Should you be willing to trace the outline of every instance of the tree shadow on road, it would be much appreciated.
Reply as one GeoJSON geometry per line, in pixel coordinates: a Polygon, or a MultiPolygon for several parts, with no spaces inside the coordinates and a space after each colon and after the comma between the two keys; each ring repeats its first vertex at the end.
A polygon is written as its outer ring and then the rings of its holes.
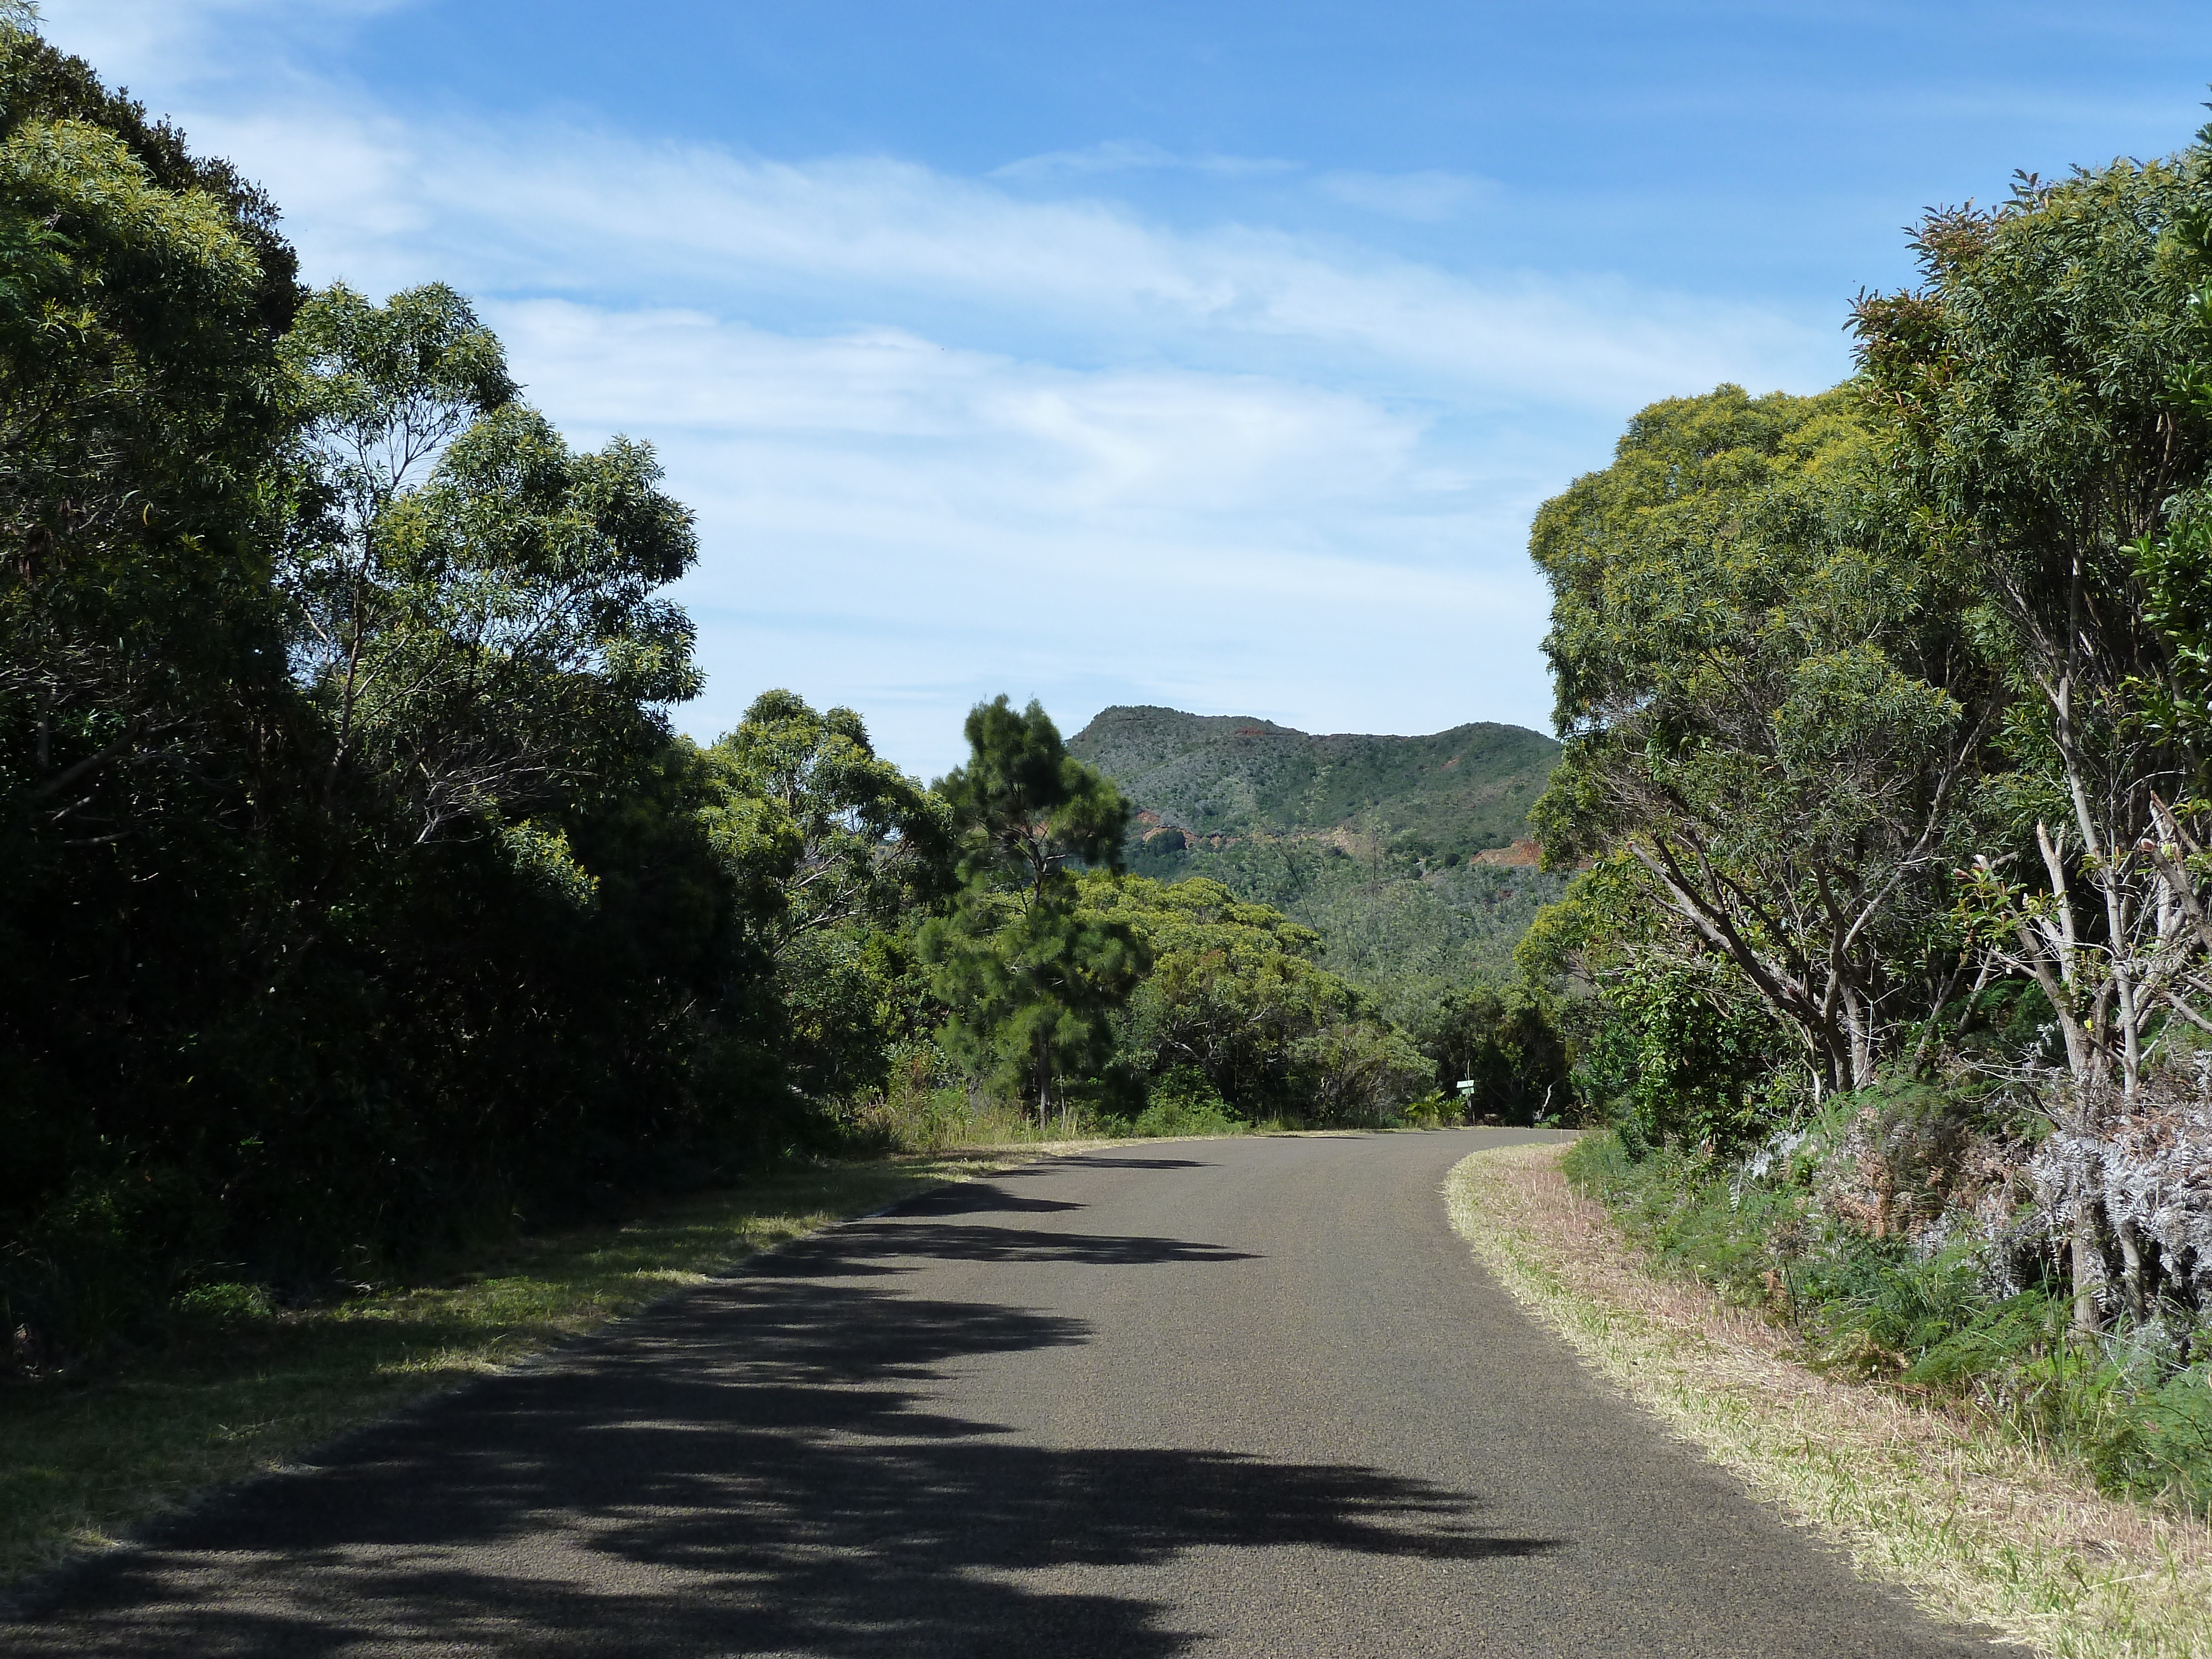
{"type": "Polygon", "coordinates": [[[914,1257],[960,1260],[1069,1263],[1122,1267],[1184,1263],[1226,1263],[1259,1259],[1252,1253],[1212,1244],[1156,1237],[1049,1231],[986,1225],[903,1224],[890,1218],[849,1230],[848,1251],[875,1259],[914,1257]]]}
{"type": "MultiPolygon", "coordinates": [[[[343,1443],[318,1471],[260,1482],[58,1583],[34,1620],[9,1632],[14,1651],[319,1655],[372,1644],[549,1656],[768,1654],[846,1656],[1170,1656],[1191,1645],[1162,1601],[1101,1591],[1088,1569],[1158,1565],[1202,1546],[1296,1547],[1435,1560],[1523,1556],[1552,1544],[1487,1529],[1471,1496],[1358,1465],[1279,1462],[1203,1449],[1063,1449],[1012,1443],[1003,1425],[945,1414],[926,1397],[951,1364],[1087,1341],[1085,1321],[989,1304],[923,1300],[842,1280],[825,1256],[812,1282],[763,1272],[723,1280],[640,1317],[550,1364],[497,1377],[343,1443]]],[[[872,1225],[835,1236],[845,1253],[959,1253],[1003,1229],[872,1225]]],[[[1166,1242],[1014,1236],[1037,1248],[1092,1249],[1091,1261],[1237,1261],[1238,1253],[1166,1242]]]]}
{"type": "Polygon", "coordinates": [[[1014,1200],[1001,1204],[988,1199],[924,1213],[901,1208],[817,1236],[746,1265],[741,1276],[805,1279],[873,1277],[912,1271],[912,1265],[933,1259],[1120,1267],[1235,1262],[1259,1259],[1251,1253],[1204,1243],[1164,1237],[1049,1231],[1034,1227],[945,1224],[932,1217],[973,1212],[1057,1209],[1058,1204],[1014,1200]]]}
{"type": "Polygon", "coordinates": [[[1220,1166],[1196,1159],[1160,1157],[1144,1158],[1100,1154],[1066,1155],[1055,1159],[1051,1168],[1101,1168],[1147,1170],[1170,1170],[1216,1168],[1220,1166]]]}
{"type": "MultiPolygon", "coordinates": [[[[935,1188],[886,1208],[882,1214],[892,1217],[927,1217],[989,1212],[1071,1212],[1089,1207],[1079,1201],[1024,1196],[1006,1191],[994,1181],[971,1180],[935,1188]]],[[[1015,1177],[1025,1172],[1010,1172],[1015,1177]]]]}

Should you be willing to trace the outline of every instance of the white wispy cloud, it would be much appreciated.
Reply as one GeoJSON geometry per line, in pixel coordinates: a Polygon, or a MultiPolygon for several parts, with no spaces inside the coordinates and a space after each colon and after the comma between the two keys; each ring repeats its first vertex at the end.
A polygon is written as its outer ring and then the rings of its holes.
{"type": "Polygon", "coordinates": [[[1000,689],[1040,692],[1069,721],[1115,698],[1249,705],[1324,726],[1453,724],[1472,696],[1537,719],[1510,660],[1474,665],[1468,647],[1492,629],[1540,626],[1539,586],[1520,561],[1469,559],[1473,546],[1513,547],[1528,507],[1438,471],[1426,422],[1359,398],[1279,380],[1157,369],[1085,371],[943,346],[900,330],[803,338],[686,311],[621,311],[539,298],[488,308],[531,392],[583,443],[620,431],[650,434],[701,526],[708,557],[684,589],[721,672],[690,723],[705,732],[732,723],[750,692],[770,682],[862,706],[893,751],[937,770],[967,702],[1000,689]]]}
{"type": "Polygon", "coordinates": [[[349,31],[367,21],[409,10],[421,0],[40,0],[43,33],[56,44],[93,62],[108,79],[142,93],[212,82],[249,81],[266,85],[274,78],[299,82],[322,78],[295,62],[299,55],[342,45],[349,31]]]}
{"type": "Polygon", "coordinates": [[[1184,155],[1145,141],[1118,139],[1073,149],[1053,151],[1017,160],[993,170],[994,178],[1024,182],[1048,181],[1133,172],[1185,172],[1218,179],[1238,179],[1278,177],[1304,171],[1300,163],[1285,159],[1239,156],[1212,153],[1184,155]]]}
{"type": "MultiPolygon", "coordinates": [[[[563,118],[413,110],[377,101],[326,68],[321,41],[388,0],[58,0],[52,30],[272,190],[315,282],[343,277],[375,294],[435,277],[480,295],[532,398],[585,443],[622,431],[656,443],[676,493],[697,508],[705,556],[682,593],[699,620],[711,691],[684,723],[711,733],[769,684],[862,708],[892,755],[930,772],[951,763],[966,702],[1000,690],[1040,695],[1071,729],[1106,701],[1151,701],[1279,718],[1312,729],[1431,730],[1475,717],[1542,722],[1550,702],[1536,651],[1545,596],[1521,549],[1530,510],[1602,453],[1622,416],[1652,398],[1734,380],[1810,389],[1835,371],[1835,340],[1785,317],[1640,290],[1616,278],[1449,270],[1249,220],[1194,228],[1160,222],[1110,193],[1117,179],[1170,167],[1280,181],[1290,164],[1176,155],[1127,143],[1030,159],[996,179],[957,177],[893,156],[774,157],[563,118]]],[[[1364,211],[1418,220],[1472,211],[1485,187],[1454,174],[1319,172],[1300,185],[1364,211]]]]}
{"type": "Polygon", "coordinates": [[[1638,291],[1618,281],[1513,274],[1474,276],[1262,228],[1170,228],[1109,200],[1081,197],[1036,201],[899,160],[868,156],[793,162],[559,124],[428,124],[325,107],[192,116],[195,137],[246,161],[285,205],[293,230],[319,265],[379,289],[431,268],[476,288],[675,298],[805,295],[857,314],[915,317],[977,308],[993,319],[1169,349],[1191,362],[1234,362],[1264,344],[1351,354],[1407,386],[1447,395],[1543,398],[1610,410],[1723,379],[1805,382],[1834,359],[1831,332],[1744,307],[1638,291]]]}
{"type": "Polygon", "coordinates": [[[1440,223],[1455,219],[1498,191],[1493,181],[1437,169],[1391,173],[1338,169],[1322,173],[1316,181],[1318,189],[1329,198],[1363,210],[1416,222],[1440,223]]]}

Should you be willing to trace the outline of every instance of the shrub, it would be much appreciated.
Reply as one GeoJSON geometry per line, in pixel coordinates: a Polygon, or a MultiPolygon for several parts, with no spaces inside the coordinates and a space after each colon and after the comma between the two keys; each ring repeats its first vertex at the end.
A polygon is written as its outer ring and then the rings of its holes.
{"type": "Polygon", "coordinates": [[[2212,1340],[2191,1309],[2172,1303],[2132,1326],[2085,1340],[2069,1329],[2070,1291],[2057,1281],[2011,1291],[2003,1243],[1957,1223],[1974,1193],[1956,1182],[1954,1129],[1972,1117],[1973,1102],[1893,1096],[1835,1100],[1815,1121],[1741,1163],[1665,1146],[1635,1157],[1617,1133],[1583,1137],[1564,1161],[1570,1182],[1604,1204],[1626,1233],[1666,1270],[1698,1279],[1793,1327],[1808,1364],[1967,1405],[1986,1423],[2079,1458],[2104,1491],[2174,1504],[2198,1515],[2212,1514],[2212,1340]],[[1902,1181],[1880,1206],[1868,1201],[1881,1170],[1902,1181]]]}
{"type": "Polygon", "coordinates": [[[1173,1067],[1152,1085],[1147,1103],[1131,1125],[1129,1132],[1140,1136],[1154,1137],[1241,1133],[1247,1126],[1231,1110],[1202,1072],[1194,1066],[1173,1067]]]}

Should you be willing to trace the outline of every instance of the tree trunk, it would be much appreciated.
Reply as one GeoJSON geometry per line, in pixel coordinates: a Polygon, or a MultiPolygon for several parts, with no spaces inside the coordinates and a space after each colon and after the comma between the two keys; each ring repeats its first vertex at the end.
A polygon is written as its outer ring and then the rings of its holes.
{"type": "Polygon", "coordinates": [[[2102,1328],[2102,1315],[2097,1294],[2105,1280],[2104,1261],[2096,1241],[2093,1200],[2085,1193],[2077,1195],[2069,1234],[2073,1301],[2072,1327],[2077,1334],[2094,1337],[2102,1328]]]}
{"type": "Polygon", "coordinates": [[[2136,1224],[2130,1219],[2121,1224],[2116,1231],[2123,1256],[2123,1279],[2128,1311],[2132,1322],[2140,1325],[2145,1316],[2146,1301],[2142,1256],[2136,1224]]]}

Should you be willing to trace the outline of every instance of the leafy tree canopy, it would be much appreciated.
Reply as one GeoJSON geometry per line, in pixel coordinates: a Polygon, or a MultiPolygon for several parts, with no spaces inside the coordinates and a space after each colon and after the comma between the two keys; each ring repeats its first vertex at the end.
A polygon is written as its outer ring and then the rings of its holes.
{"type": "Polygon", "coordinates": [[[341,288],[313,297],[286,347],[301,386],[309,468],[325,509],[293,543],[283,580],[300,617],[298,668],[330,724],[333,787],[349,774],[411,811],[426,841],[460,822],[524,812],[666,740],[655,706],[686,699],[697,690],[690,619],[658,593],[696,557],[690,513],[658,489],[660,471],[648,447],[618,438],[597,454],[574,455],[544,417],[515,401],[498,344],[457,295],[435,286],[402,293],[381,308],[341,288]]]}
{"type": "Polygon", "coordinates": [[[714,834],[742,883],[757,896],[753,905],[774,954],[803,935],[855,922],[894,925],[904,909],[937,896],[947,887],[951,839],[950,811],[944,800],[875,754],[860,717],[848,708],[818,713],[790,691],[771,690],[754,700],[738,726],[706,752],[723,791],[714,818],[714,834]]]}
{"type": "Polygon", "coordinates": [[[0,526],[12,550],[0,575],[0,702],[9,728],[1,765],[15,828],[52,848],[109,844],[177,807],[185,777],[211,778],[209,756],[252,741],[244,728],[280,694],[283,658],[266,586],[267,489],[287,428],[276,336],[291,315],[293,257],[270,229],[274,213],[223,167],[191,159],[177,135],[101,88],[88,69],[18,28],[0,29],[0,245],[9,255],[0,295],[0,526]]]}
{"type": "Polygon", "coordinates": [[[1100,914],[1125,921],[1146,948],[1152,967],[1131,996],[1125,1016],[1125,1051],[1132,1062],[1154,1078],[1181,1071],[1202,1074],[1218,1097],[1246,1118],[1373,1121],[1427,1085],[1430,1067],[1352,985],[1319,964],[1320,936],[1268,907],[1240,902],[1223,884],[1199,877],[1166,885],[1144,878],[1092,872],[1082,879],[1083,902],[1100,914]]]}
{"type": "Polygon", "coordinates": [[[1726,386],[1706,397],[1656,404],[1632,422],[1612,467],[1583,479],[1538,514],[1531,548],[1555,592],[1548,638],[1567,751],[1533,818],[1553,862],[1623,851],[1638,863],[1684,953],[1724,956],[1810,1045],[1828,1087],[1851,1087],[1869,1079],[1890,1024],[1948,995],[1942,933],[1965,795],[1996,719],[1998,691],[1970,643],[1952,573],[1895,527],[1866,430],[1848,393],[1760,398],[1726,386]]]}

